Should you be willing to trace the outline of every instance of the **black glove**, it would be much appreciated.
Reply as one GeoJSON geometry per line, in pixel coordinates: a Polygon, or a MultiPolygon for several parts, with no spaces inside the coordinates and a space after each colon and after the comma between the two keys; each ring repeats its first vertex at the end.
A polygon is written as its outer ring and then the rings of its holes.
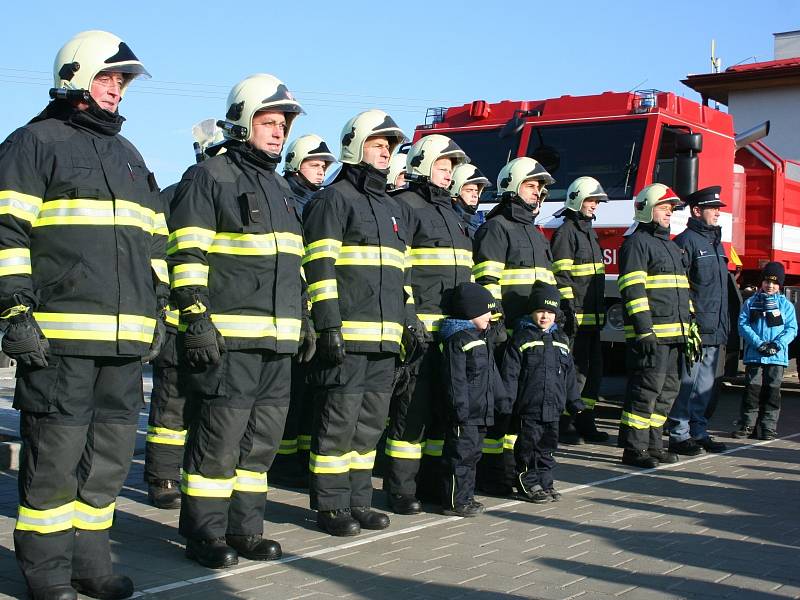
{"type": "Polygon", "coordinates": [[[141,363],[148,363],[156,359],[160,353],[166,340],[166,312],[163,308],[156,317],[156,321],[153,339],[147,354],[141,358],[141,363]]]}
{"type": "Polygon", "coordinates": [[[401,344],[404,352],[403,361],[406,364],[412,364],[417,362],[424,354],[427,348],[428,343],[432,341],[432,337],[427,331],[423,323],[416,317],[412,320],[407,321],[403,329],[401,340],[401,344]]]}
{"type": "Polygon", "coordinates": [[[185,354],[190,367],[198,368],[219,363],[221,359],[221,354],[226,351],[224,339],[207,314],[183,314],[182,318],[188,323],[184,338],[185,354]]]}
{"type": "Polygon", "coordinates": [[[297,363],[306,363],[310,362],[316,352],[316,334],[313,323],[310,317],[306,315],[302,318],[301,331],[301,336],[296,357],[297,363]]]}
{"type": "Polygon", "coordinates": [[[766,352],[765,356],[775,356],[780,350],[780,348],[777,343],[773,342],[770,342],[765,345],[767,345],[766,352]]]}
{"type": "Polygon", "coordinates": [[[37,368],[48,366],[49,342],[42,332],[35,320],[30,310],[8,318],[8,325],[2,340],[2,350],[20,366],[37,368]]]}
{"type": "Polygon", "coordinates": [[[758,346],[757,351],[760,354],[764,356],[771,356],[770,349],[770,343],[766,342],[763,342],[762,344],[758,346]]]}
{"type": "Polygon", "coordinates": [[[653,357],[656,353],[658,344],[657,339],[654,333],[649,333],[636,339],[634,347],[637,353],[644,357],[653,357]]]}
{"type": "Polygon", "coordinates": [[[561,308],[563,315],[563,329],[565,334],[570,338],[574,337],[578,330],[578,320],[574,308],[570,302],[562,300],[561,304],[561,308]]]}
{"type": "Polygon", "coordinates": [[[508,339],[508,335],[504,320],[505,319],[501,318],[490,322],[489,329],[487,333],[487,341],[493,346],[497,346],[506,343],[508,339]]]}
{"type": "Polygon", "coordinates": [[[341,365],[344,361],[346,353],[345,350],[345,344],[340,327],[334,327],[322,331],[319,335],[316,345],[319,350],[319,355],[323,361],[337,365],[341,365]]]}

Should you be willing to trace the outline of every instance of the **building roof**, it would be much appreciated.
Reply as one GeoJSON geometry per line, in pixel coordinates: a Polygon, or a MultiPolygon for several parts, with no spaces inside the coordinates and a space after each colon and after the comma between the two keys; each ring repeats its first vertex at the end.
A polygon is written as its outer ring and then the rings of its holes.
{"type": "Polygon", "coordinates": [[[800,85],[800,57],[782,59],[762,62],[737,65],[730,67],[723,72],[689,75],[681,82],[702,95],[705,104],[709,98],[727,106],[729,92],[743,90],[800,85]]]}

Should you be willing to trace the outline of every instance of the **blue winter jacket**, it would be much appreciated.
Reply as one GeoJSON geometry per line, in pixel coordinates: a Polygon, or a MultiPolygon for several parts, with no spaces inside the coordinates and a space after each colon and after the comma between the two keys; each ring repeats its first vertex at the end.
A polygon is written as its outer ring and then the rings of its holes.
{"type": "Polygon", "coordinates": [[[778,326],[771,327],[767,325],[766,318],[762,315],[751,322],[750,308],[757,297],[758,293],[750,297],[743,303],[739,318],[739,332],[745,343],[744,360],[745,364],[772,364],[788,366],[788,347],[790,343],[797,335],[797,321],[794,307],[788,299],[780,293],[766,297],[776,301],[782,316],[783,324],[778,326]],[[763,356],[756,350],[763,342],[776,342],[779,347],[779,352],[773,356],[763,356]]]}

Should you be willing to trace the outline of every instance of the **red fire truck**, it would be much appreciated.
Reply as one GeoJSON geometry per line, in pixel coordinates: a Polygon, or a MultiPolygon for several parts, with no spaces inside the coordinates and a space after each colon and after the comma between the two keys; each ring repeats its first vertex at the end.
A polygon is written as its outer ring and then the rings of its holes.
{"type": "MultiPolygon", "coordinates": [[[[669,185],[681,196],[703,187],[720,184],[725,207],[720,217],[723,239],[740,286],[757,285],[759,269],[769,260],[783,261],[787,274],[787,286],[800,284],[800,163],[782,159],[759,140],[768,132],[768,123],[737,136],[731,115],[669,92],[648,90],[625,93],[606,92],[598,95],[576,97],[568,96],[544,100],[487,102],[480,99],[461,106],[429,109],[425,124],[416,127],[414,141],[427,134],[440,133],[453,138],[492,182],[500,170],[512,157],[529,156],[539,161],[555,178],[537,222],[550,232],[561,223],[551,215],[562,205],[570,182],[584,174],[600,180],[610,200],[599,207],[595,226],[605,251],[608,322],[603,334],[605,341],[622,341],[622,309],[616,284],[618,250],[633,216],[633,196],[647,184],[658,182],[669,185]]],[[[675,235],[685,228],[688,210],[674,213],[671,228],[675,235]]],[[[490,189],[482,200],[482,208],[489,208],[493,197],[490,189]]]]}

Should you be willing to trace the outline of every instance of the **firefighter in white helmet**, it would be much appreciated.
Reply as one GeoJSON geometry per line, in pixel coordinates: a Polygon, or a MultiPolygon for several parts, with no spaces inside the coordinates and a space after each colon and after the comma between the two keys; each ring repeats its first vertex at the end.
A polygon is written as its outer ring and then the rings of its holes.
{"type": "Polygon", "coordinates": [[[187,540],[186,556],[206,567],[221,568],[236,565],[240,555],[253,560],[272,560],[282,556],[279,543],[263,538],[263,517],[266,500],[268,470],[279,446],[290,399],[291,356],[297,354],[306,362],[314,353],[314,334],[306,313],[301,275],[302,231],[287,182],[276,172],[285,140],[302,108],[283,83],[271,74],[256,74],[236,83],[227,98],[225,119],[217,122],[226,136],[225,151],[187,170],[178,186],[170,219],[168,259],[171,270],[172,299],[182,321],[184,357],[190,367],[197,413],[188,436],[182,478],[180,532],[187,540]]]}
{"type": "Polygon", "coordinates": [[[404,134],[391,117],[381,110],[368,110],[350,119],[342,129],[340,160],[342,168],[335,180],[315,196],[304,212],[306,251],[303,261],[319,348],[311,379],[317,390],[309,467],[311,474],[311,505],[317,512],[319,528],[334,536],[354,536],[364,529],[383,529],[389,526],[389,516],[372,509],[372,471],[375,461],[375,449],[385,425],[391,395],[395,363],[403,340],[406,346],[423,333],[415,329],[416,317],[405,265],[405,252],[410,237],[398,203],[386,194],[387,175],[391,153],[404,139],[404,134]]]}
{"type": "Polygon", "coordinates": [[[470,239],[474,239],[475,234],[480,224],[479,220],[478,209],[481,195],[490,183],[488,179],[475,165],[465,163],[457,166],[454,170],[451,183],[449,188],[453,201],[453,205],[457,213],[461,216],[464,228],[470,239]]]}
{"type": "MultiPolygon", "coordinates": [[[[406,160],[406,177],[408,188],[392,194],[404,211],[409,233],[407,244],[410,248],[410,279],[417,315],[422,322],[429,342],[435,342],[440,322],[449,314],[448,307],[453,291],[458,284],[470,281],[472,261],[472,244],[452,206],[449,190],[454,167],[467,161],[466,155],[456,143],[446,136],[434,134],[421,138],[410,148],[406,160]]],[[[384,480],[391,508],[398,514],[414,514],[422,511],[417,495],[417,478],[424,455],[428,457],[427,474],[420,474],[420,478],[428,481],[424,491],[426,496],[439,498],[441,493],[437,468],[441,460],[444,435],[442,414],[443,406],[438,402],[441,382],[439,376],[441,355],[436,343],[428,343],[428,348],[420,348],[419,359],[408,366],[411,379],[405,393],[393,399],[385,451],[389,459],[384,480]]]]}
{"type": "Polygon", "coordinates": [[[622,463],[643,468],[652,468],[661,463],[675,463],[678,455],[663,449],[663,427],[680,387],[680,368],[694,351],[691,335],[691,304],[686,270],[688,263],[683,252],[669,237],[672,210],[682,203],[676,193],[666,185],[655,183],[647,186],[638,193],[634,201],[634,223],[628,231],[620,251],[618,287],[625,307],[624,316],[627,347],[627,365],[629,376],[620,423],[619,444],[624,449],[622,463]]]}
{"type": "Polygon", "coordinates": [[[53,101],[29,123],[13,132],[0,148],[0,326],[5,331],[1,347],[18,365],[14,405],[19,410],[22,441],[18,517],[14,531],[15,553],[33,599],[75,599],[78,592],[94,597],[126,598],[134,592],[131,579],[112,573],[109,539],[117,495],[127,475],[133,451],[141,402],[142,361],[154,358],[164,340],[163,311],[169,292],[165,259],[166,227],[155,180],[136,148],[119,134],[123,121],[117,109],[132,79],[148,72],[122,39],[106,31],[86,31],[70,39],[55,56],[53,101]]]}
{"type": "Polygon", "coordinates": [[[554,216],[563,216],[563,223],[556,229],[551,240],[551,246],[554,259],[553,270],[562,296],[561,307],[565,317],[564,328],[571,342],[581,400],[587,408],[574,418],[565,411],[559,422],[559,441],[568,444],[580,443],[582,438],[590,442],[606,442],[609,434],[597,430],[594,409],[598,396],[603,367],[600,334],[605,322],[605,302],[604,298],[605,272],[602,247],[592,226],[599,203],[607,201],[607,195],[598,181],[592,177],[582,176],[573,181],[567,190],[564,205],[554,216]]]}
{"type": "MultiPolygon", "coordinates": [[[[505,343],[504,327],[513,328],[515,321],[526,314],[528,299],[536,282],[541,281],[552,285],[556,283],[552,270],[552,257],[548,241],[534,223],[547,192],[546,186],[554,182],[553,178],[534,158],[522,157],[512,160],[501,169],[497,179],[498,204],[487,216],[487,220],[478,229],[474,243],[474,262],[473,273],[475,281],[487,287],[502,304],[505,325],[499,323],[494,327],[496,343],[505,343]]],[[[483,456],[478,466],[478,488],[487,493],[504,496],[511,493],[514,474],[513,447],[516,437],[510,429],[511,421],[510,416],[495,418],[495,424],[487,430],[483,445],[483,456]]]]}
{"type": "Polygon", "coordinates": [[[406,166],[406,160],[408,151],[408,147],[400,147],[391,155],[389,166],[389,172],[387,178],[387,191],[405,188],[408,184],[405,180],[406,166]]]}
{"type": "Polygon", "coordinates": [[[313,195],[321,189],[328,168],[337,160],[326,143],[319,135],[309,134],[298,137],[286,149],[284,176],[292,189],[301,215],[313,195]]]}

